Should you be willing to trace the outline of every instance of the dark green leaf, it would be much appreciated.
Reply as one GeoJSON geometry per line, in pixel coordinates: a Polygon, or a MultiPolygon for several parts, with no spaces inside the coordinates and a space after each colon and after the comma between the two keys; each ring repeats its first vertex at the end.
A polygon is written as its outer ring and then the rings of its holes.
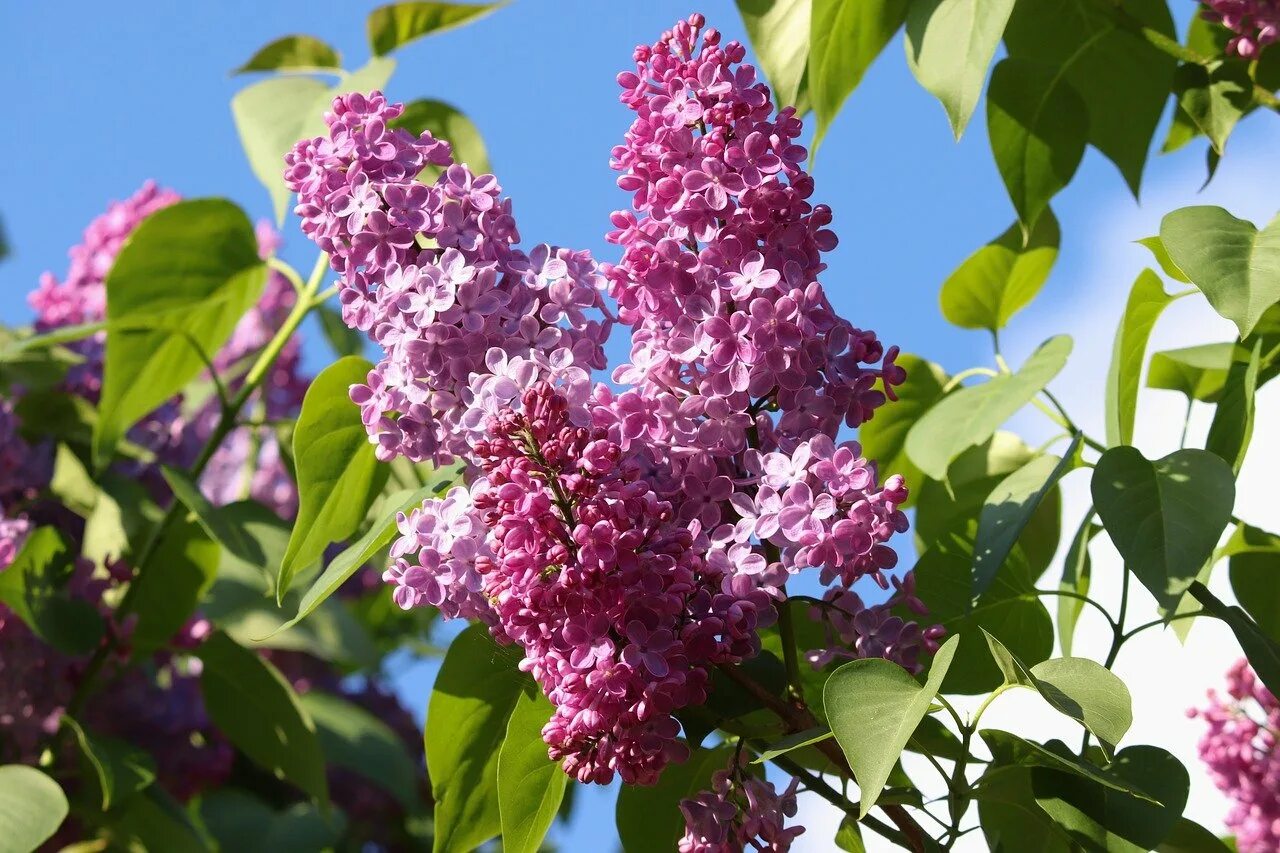
{"type": "Polygon", "coordinates": [[[1167,214],[1161,222],[1160,237],[1171,258],[1201,291],[1219,314],[1236,324],[1242,338],[1249,335],[1266,310],[1280,299],[1280,220],[1276,220],[1260,231],[1250,222],[1235,217],[1221,207],[1198,206],[1179,209],[1167,214]]]}
{"type": "Polygon", "coordinates": [[[221,548],[192,517],[180,517],[168,526],[148,563],[141,569],[149,574],[145,582],[140,583],[134,597],[134,604],[138,619],[131,639],[138,652],[148,652],[165,646],[190,617],[215,579],[221,555],[221,548]]]}
{"type": "Polygon", "coordinates": [[[854,660],[838,668],[829,679],[824,690],[823,705],[837,741],[848,760],[861,789],[860,817],[865,817],[875,803],[890,774],[919,723],[927,714],[951,663],[960,637],[952,635],[936,654],[923,687],[899,665],[879,658],[854,660]]]}
{"type": "Polygon", "coordinates": [[[379,464],[356,405],[349,399],[350,386],[365,382],[372,365],[364,359],[349,356],[330,365],[315,378],[306,393],[293,437],[293,454],[297,464],[299,503],[298,515],[281,568],[277,588],[277,601],[281,600],[296,573],[319,559],[330,544],[352,537],[385,484],[390,469],[379,464]]]}
{"type": "Polygon", "coordinates": [[[112,738],[101,738],[90,735],[78,722],[68,715],[63,715],[59,724],[71,730],[87,764],[91,767],[101,795],[101,807],[104,812],[152,784],[156,780],[155,762],[149,754],[125,742],[112,738]]]}
{"type": "Polygon", "coordinates": [[[325,762],[314,724],[289,684],[273,666],[251,651],[237,644],[224,633],[216,631],[197,651],[203,663],[201,690],[210,718],[227,739],[249,758],[270,772],[291,782],[322,804],[328,802],[325,762]]]}
{"type": "Polygon", "coordinates": [[[1231,629],[1258,677],[1273,695],[1280,695],[1280,643],[1269,636],[1239,606],[1228,606],[1218,599],[1200,582],[1191,583],[1190,592],[1204,607],[1209,614],[1225,622],[1231,629]]]}
{"type": "Polygon", "coordinates": [[[711,789],[711,778],[714,773],[729,766],[733,759],[733,750],[727,746],[713,749],[695,749],[687,761],[667,767],[656,784],[651,786],[623,785],[618,797],[616,812],[617,831],[625,853],[647,853],[675,849],[685,829],[684,817],[679,810],[680,801],[711,789]]]}
{"type": "Polygon", "coordinates": [[[1056,825],[1034,800],[1031,784],[1032,771],[1028,767],[992,765],[979,780],[978,812],[980,825],[990,850],[999,853],[1015,853],[1031,849],[1037,853],[1075,853],[1076,849],[1065,831],[1056,825]]]}
{"type": "Polygon", "coordinates": [[[1150,270],[1144,270],[1135,281],[1128,298],[1125,310],[1115,336],[1108,375],[1105,401],[1106,411],[1106,436],[1108,445],[1113,446],[1131,444],[1136,415],[1138,391],[1146,349],[1152,329],[1162,312],[1174,300],[1166,293],[1159,277],[1150,270]]]}
{"type": "Polygon", "coordinates": [[[199,486],[181,471],[161,465],[161,473],[175,496],[196,518],[209,535],[238,559],[258,565],[264,560],[261,547],[238,523],[236,518],[225,513],[218,513],[210,502],[200,490],[199,486]]]}
{"type": "Polygon", "coordinates": [[[28,851],[35,850],[54,834],[68,813],[68,800],[57,782],[39,770],[23,765],[0,765],[0,838],[4,839],[5,850],[28,851]]]}
{"type": "Polygon", "coordinates": [[[316,37],[300,34],[281,37],[260,48],[248,61],[232,73],[239,74],[260,71],[312,71],[323,70],[341,71],[341,58],[337,50],[316,37]]]}
{"type": "Polygon", "coordinates": [[[1253,433],[1255,412],[1255,394],[1258,384],[1262,343],[1259,339],[1255,344],[1250,357],[1247,362],[1237,360],[1232,363],[1206,439],[1205,449],[1214,453],[1230,464],[1234,473],[1238,475],[1242,467],[1253,433]]]}
{"type": "Polygon", "coordinates": [[[1084,759],[1079,758],[1062,742],[1053,740],[1043,745],[1029,741],[1007,732],[985,729],[978,732],[991,752],[996,764],[1049,769],[1089,780],[1107,788],[1132,794],[1149,802],[1154,802],[1150,794],[1139,781],[1108,773],[1084,759]]]}
{"type": "Polygon", "coordinates": [[[435,851],[471,850],[498,834],[502,830],[498,793],[498,762],[509,719],[521,692],[529,685],[529,678],[518,671],[509,650],[500,649],[492,640],[485,625],[472,625],[451,642],[430,698],[425,736],[428,769],[435,801],[435,851]]]}
{"type": "Polygon", "coordinates": [[[245,312],[256,303],[266,282],[267,268],[259,257],[253,225],[241,209],[225,199],[199,199],[180,202],[152,213],[130,234],[106,277],[107,318],[111,324],[107,332],[102,393],[94,436],[94,463],[102,468],[129,428],[203,372],[208,359],[222,347],[245,312]]]}
{"type": "Polygon", "coordinates": [[[1148,366],[1147,387],[1177,391],[1191,399],[1214,403],[1219,397],[1225,384],[1229,368],[1239,350],[1237,345],[1228,343],[1202,345],[1154,353],[1148,366]]]}
{"type": "Polygon", "coordinates": [[[221,788],[204,795],[200,802],[201,818],[223,851],[269,850],[273,853],[311,853],[334,848],[342,832],[342,821],[335,819],[327,822],[318,809],[311,803],[297,803],[277,811],[254,795],[236,788],[221,788]]]}
{"type": "MultiPolygon", "coordinates": [[[[1232,590],[1241,607],[1256,621],[1262,630],[1274,640],[1280,641],[1280,538],[1252,529],[1252,534],[1263,539],[1254,551],[1254,545],[1230,555],[1229,571],[1232,590]]],[[[1236,536],[1242,535],[1238,529],[1236,536]]]]}
{"type": "Polygon", "coordinates": [[[119,850],[164,851],[168,853],[212,853],[215,849],[213,842],[196,823],[193,816],[194,809],[189,810],[164,791],[159,785],[152,785],[138,796],[130,798],[108,827],[107,836],[112,843],[108,849],[119,850]]]}
{"type": "Polygon", "coordinates": [[[28,536],[22,548],[8,568],[0,572],[0,603],[4,604],[40,638],[55,648],[69,654],[84,654],[94,649],[102,638],[103,619],[89,601],[68,596],[63,589],[75,571],[76,557],[62,533],[53,527],[39,527],[28,536]]]}
{"type": "Polygon", "coordinates": [[[468,117],[450,104],[437,100],[421,99],[407,103],[403,114],[392,123],[392,127],[403,127],[418,135],[427,130],[436,138],[450,142],[454,161],[468,165],[474,174],[483,174],[492,171],[483,139],[477,127],[468,117]]]}
{"type": "MultiPolygon", "coordinates": [[[[908,432],[921,415],[941,397],[948,377],[940,366],[910,354],[900,354],[896,363],[907,371],[908,382],[896,389],[898,400],[878,409],[872,418],[860,426],[858,436],[865,455],[878,461],[880,472],[902,474],[910,485],[918,483],[924,478],[904,451],[908,432]]],[[[916,492],[913,488],[908,504],[915,502],[916,492]]]]}
{"type": "Polygon", "coordinates": [[[320,746],[328,763],[349,770],[397,800],[410,813],[422,805],[418,795],[419,772],[406,745],[397,733],[366,709],[337,696],[317,690],[312,690],[300,697],[301,706],[313,721],[320,746]]]}
{"type": "Polygon", "coordinates": [[[1162,841],[1155,847],[1156,853],[1229,853],[1234,850],[1207,829],[1185,817],[1181,817],[1162,841]]]}
{"type": "Polygon", "coordinates": [[[737,0],[737,5],[753,49],[773,91],[775,103],[780,107],[791,105],[799,107],[807,97],[804,92],[809,50],[810,26],[810,0],[737,0]]]}
{"type": "Polygon", "coordinates": [[[989,587],[1048,492],[1055,486],[1062,476],[1078,464],[1077,456],[1082,438],[1077,432],[1062,458],[1049,455],[1038,456],[1005,478],[986,498],[979,518],[972,570],[974,598],[980,597],[989,587]]]}
{"type": "MultiPolygon", "coordinates": [[[[1091,583],[1091,560],[1089,552],[1089,543],[1103,528],[1092,522],[1093,510],[1092,506],[1073,538],[1064,561],[1059,590],[1087,596],[1091,583]]],[[[1075,627],[1085,604],[1081,599],[1065,596],[1058,596],[1057,621],[1059,642],[1064,655],[1071,656],[1075,627]]]]}
{"type": "Polygon", "coordinates": [[[358,330],[348,327],[342,319],[339,311],[322,303],[316,310],[324,337],[335,354],[340,358],[348,356],[360,356],[364,355],[367,338],[358,330]]]}
{"type": "Polygon", "coordinates": [[[909,66],[922,86],[937,97],[944,107],[956,138],[960,138],[980,98],[987,71],[1014,6],[1014,0],[923,0],[911,4],[906,23],[906,47],[909,66]]]}
{"type": "Polygon", "coordinates": [[[922,720],[909,741],[907,749],[913,751],[952,761],[958,760],[965,751],[960,739],[939,720],[931,716],[926,716],[922,720]]]}
{"type": "Polygon", "coordinates": [[[1152,463],[1133,447],[1119,447],[1108,450],[1097,462],[1091,486],[1094,505],[1113,543],[1124,559],[1126,567],[1145,585],[1161,606],[1169,610],[1176,608],[1184,593],[1210,556],[1232,512],[1235,492],[1234,476],[1229,466],[1213,453],[1191,449],[1180,450],[1152,463]]]}
{"type": "Polygon", "coordinates": [[[1060,237],[1058,223],[1051,210],[1045,210],[1025,246],[1021,228],[1016,224],[965,260],[943,284],[940,296],[942,313],[951,324],[965,328],[997,331],[1005,326],[1011,317],[1028,304],[1042,288],[1057,257],[1060,237]]]}
{"type": "MultiPolygon", "coordinates": [[[[1088,106],[1088,141],[1117,165],[1136,196],[1151,140],[1169,95],[1176,59],[1117,26],[1111,4],[1098,4],[1090,0],[1042,0],[1017,4],[1004,34],[1009,56],[1037,61],[1059,72],[1088,106]]],[[[1176,39],[1166,0],[1121,0],[1121,11],[1156,33],[1176,39]]]]}
{"type": "Polygon", "coordinates": [[[445,31],[465,24],[491,13],[505,3],[467,4],[439,2],[402,2],[379,7],[370,12],[367,21],[368,42],[376,56],[383,56],[418,38],[445,31]]]}
{"type": "Polygon", "coordinates": [[[1198,130],[1209,138],[1214,150],[1220,154],[1224,151],[1227,139],[1236,124],[1247,113],[1252,97],[1253,84],[1244,65],[1224,61],[1211,70],[1197,64],[1185,63],[1178,67],[1174,79],[1174,93],[1178,100],[1179,110],[1198,130]]]}
{"type": "Polygon", "coordinates": [[[866,71],[904,22],[907,8],[907,0],[812,0],[811,23],[809,42],[808,84],[810,97],[817,120],[814,145],[815,150],[846,99],[858,85],[866,71]]]}
{"type": "Polygon", "coordinates": [[[555,709],[537,686],[532,686],[518,696],[508,722],[498,761],[497,782],[502,828],[502,848],[505,853],[537,853],[560,807],[569,778],[559,764],[548,757],[548,748],[541,735],[542,729],[555,713],[555,709]]]}
{"type": "Polygon", "coordinates": [[[996,65],[989,87],[987,104],[988,130],[993,155],[1025,234],[1031,233],[1053,196],[1070,182],[1083,156],[1089,119],[1085,104],[1067,81],[1051,67],[1027,60],[1008,58],[996,65]]]}

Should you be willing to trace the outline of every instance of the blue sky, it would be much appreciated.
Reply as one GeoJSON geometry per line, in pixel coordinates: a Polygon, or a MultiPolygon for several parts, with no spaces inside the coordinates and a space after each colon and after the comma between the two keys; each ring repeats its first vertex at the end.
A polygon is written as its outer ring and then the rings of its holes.
{"type": "MultiPolygon", "coordinates": [[[[63,274],[67,250],[108,200],[125,197],[149,177],[192,197],[220,195],[234,199],[255,218],[270,215],[269,201],[242,155],[227,104],[247,80],[228,73],[269,40],[292,31],[317,35],[340,49],[350,69],[368,59],[363,19],[375,2],[277,0],[179,4],[158,0],[106,4],[55,1],[5,5],[0,12],[0,38],[9,85],[7,133],[0,137],[0,169],[6,188],[0,211],[13,254],[0,268],[0,323],[19,324],[30,318],[24,298],[44,269],[63,274]]],[[[582,0],[519,0],[472,26],[402,48],[389,92],[392,99],[442,98],[469,114],[484,135],[495,172],[513,199],[524,239],[594,249],[603,260],[617,257],[603,239],[610,211],[627,203],[608,167],[609,148],[621,138],[631,115],[617,102],[616,72],[631,67],[630,51],[696,8],[731,37],[745,37],[732,0],[604,4],[582,0]]],[[[953,329],[942,320],[936,294],[943,279],[968,253],[1006,228],[1014,217],[987,146],[982,105],[962,142],[953,142],[942,108],[909,75],[899,37],[890,44],[829,132],[816,170],[817,198],[832,206],[841,241],[823,281],[836,307],[856,324],[955,370],[990,358],[987,334],[953,329]]],[[[1072,185],[1054,203],[1064,232],[1062,257],[1040,298],[1013,322],[1024,329],[1052,328],[1057,315],[1080,311],[1083,294],[1108,294],[1108,312],[1075,343],[1108,351],[1117,316],[1112,309],[1133,278],[1128,270],[1111,281],[1088,240],[1131,241],[1148,233],[1099,234],[1098,222],[1133,222],[1137,206],[1113,165],[1091,150],[1072,185]]],[[[1202,142],[1168,157],[1154,154],[1145,183],[1157,189],[1162,210],[1195,202],[1202,173],[1202,142]]],[[[1247,186],[1247,170],[1267,161],[1280,139],[1274,122],[1260,116],[1244,123],[1233,139],[1218,182],[1247,186]]],[[[566,850],[598,849],[609,793],[596,792],[580,801],[593,814],[559,837],[566,850]]],[[[292,222],[286,223],[284,256],[304,271],[311,268],[313,252],[292,222]]],[[[413,705],[424,708],[431,670],[417,667],[399,685],[413,705]]],[[[1016,363],[1038,341],[1014,334],[1008,352],[1016,363]]],[[[1170,0],[1182,30],[1195,7],[1189,0],[1170,0]]],[[[325,350],[316,347],[310,362],[318,368],[325,350]]]]}

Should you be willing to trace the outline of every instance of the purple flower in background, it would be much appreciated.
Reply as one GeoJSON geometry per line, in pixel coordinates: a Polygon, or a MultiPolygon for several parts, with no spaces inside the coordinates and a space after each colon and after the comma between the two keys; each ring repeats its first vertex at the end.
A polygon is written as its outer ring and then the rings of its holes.
{"type": "Polygon", "coordinates": [[[1256,59],[1263,48],[1280,38],[1280,0],[1204,0],[1204,17],[1220,23],[1235,34],[1227,46],[1227,50],[1246,59],[1256,59]]]}

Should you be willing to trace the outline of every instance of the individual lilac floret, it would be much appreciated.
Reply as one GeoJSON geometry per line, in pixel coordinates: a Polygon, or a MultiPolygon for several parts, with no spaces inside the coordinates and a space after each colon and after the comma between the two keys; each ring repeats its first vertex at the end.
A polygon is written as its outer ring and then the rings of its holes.
{"type": "Polygon", "coordinates": [[[740,853],[748,849],[778,853],[788,852],[794,838],[805,831],[803,826],[785,827],[785,819],[794,817],[797,811],[796,793],[799,780],[794,778],[780,795],[772,783],[752,775],[736,761],[730,768],[718,771],[712,776],[712,789],[681,801],[680,809],[685,819],[686,830],[678,845],[679,853],[740,853]]]}
{"type": "Polygon", "coordinates": [[[1263,48],[1280,38],[1280,0],[1204,0],[1204,17],[1220,23],[1235,34],[1226,47],[1228,51],[1246,59],[1256,59],[1263,48]]]}
{"type": "Polygon", "coordinates": [[[1270,853],[1280,848],[1280,750],[1276,745],[1280,737],[1280,703],[1258,679],[1246,661],[1241,659],[1228,670],[1225,696],[1210,689],[1206,708],[1190,710],[1189,715],[1204,720],[1209,727],[1199,742],[1199,752],[1217,787],[1234,802],[1224,822],[1234,834],[1237,848],[1243,853],[1270,853]]]}
{"type": "Polygon", "coordinates": [[[394,601],[404,609],[427,605],[439,608],[444,618],[491,618],[492,611],[482,591],[483,583],[477,567],[478,560],[492,560],[492,555],[486,542],[487,530],[480,512],[474,506],[468,488],[454,487],[441,499],[429,499],[409,513],[398,513],[397,524],[401,535],[391,548],[392,565],[383,575],[385,581],[395,584],[394,601]],[[412,555],[414,563],[404,559],[412,555]]]}

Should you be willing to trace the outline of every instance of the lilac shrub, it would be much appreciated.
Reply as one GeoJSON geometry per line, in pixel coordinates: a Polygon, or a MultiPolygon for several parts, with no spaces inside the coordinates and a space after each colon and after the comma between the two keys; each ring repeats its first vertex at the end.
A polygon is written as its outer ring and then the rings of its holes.
{"type": "Polygon", "coordinates": [[[1204,16],[1208,19],[1220,23],[1234,34],[1227,46],[1228,51],[1246,59],[1256,59],[1262,49],[1280,37],[1280,0],[1205,0],[1204,16]]]}

